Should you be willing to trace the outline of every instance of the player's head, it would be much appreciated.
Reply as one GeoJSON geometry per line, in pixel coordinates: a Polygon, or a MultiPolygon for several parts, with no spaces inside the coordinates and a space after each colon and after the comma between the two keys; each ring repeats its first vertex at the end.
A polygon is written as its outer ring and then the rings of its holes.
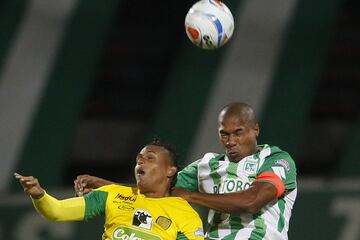
{"type": "Polygon", "coordinates": [[[154,141],[146,145],[139,153],[136,158],[135,175],[138,187],[141,193],[146,194],[150,196],[157,197],[161,197],[169,195],[170,187],[174,184],[178,168],[177,165],[177,159],[176,154],[173,148],[166,144],[161,142],[158,140],[154,140],[154,141]]]}
{"type": "Polygon", "coordinates": [[[232,161],[239,161],[243,158],[250,155],[255,153],[257,149],[257,138],[259,134],[259,126],[255,116],[255,114],[251,106],[245,103],[234,102],[236,103],[231,103],[225,106],[221,111],[218,118],[218,130],[220,141],[224,147],[227,155],[232,161]]]}

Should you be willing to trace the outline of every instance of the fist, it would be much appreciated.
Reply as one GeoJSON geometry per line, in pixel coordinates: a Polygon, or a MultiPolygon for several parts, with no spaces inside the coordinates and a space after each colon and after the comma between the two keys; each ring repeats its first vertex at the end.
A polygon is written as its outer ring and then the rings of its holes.
{"type": "Polygon", "coordinates": [[[31,196],[32,198],[37,199],[41,198],[45,193],[45,191],[40,185],[37,179],[32,176],[23,176],[17,173],[14,173],[15,178],[19,180],[20,183],[24,190],[24,192],[31,196]]]}

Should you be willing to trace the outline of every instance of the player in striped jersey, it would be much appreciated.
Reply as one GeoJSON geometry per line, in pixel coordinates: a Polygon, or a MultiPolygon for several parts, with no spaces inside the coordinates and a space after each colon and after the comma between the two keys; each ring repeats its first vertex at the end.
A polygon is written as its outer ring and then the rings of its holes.
{"type": "MultiPolygon", "coordinates": [[[[208,221],[206,232],[206,239],[223,239],[230,240],[234,239],[247,240],[284,240],[289,239],[287,235],[291,213],[297,195],[296,176],[296,166],[290,155],[276,146],[262,145],[257,145],[257,138],[261,132],[252,107],[245,103],[231,103],[224,107],[220,113],[218,119],[219,126],[218,131],[220,139],[226,153],[221,154],[215,153],[207,153],[200,159],[191,164],[178,173],[176,187],[172,194],[183,198],[190,202],[209,208],[208,221]]],[[[75,182],[83,193],[93,187],[111,183],[103,179],[87,175],[81,175],[75,182]]]]}
{"type": "Polygon", "coordinates": [[[288,239],[287,233],[289,226],[289,220],[297,192],[296,181],[296,169],[294,161],[288,153],[274,146],[256,144],[259,133],[259,127],[253,109],[246,103],[232,103],[223,108],[219,115],[219,134],[220,140],[225,150],[225,154],[206,153],[202,158],[191,164],[178,173],[176,188],[173,194],[182,197],[188,201],[209,208],[208,221],[206,232],[206,239],[277,240],[283,240],[288,239]]]}

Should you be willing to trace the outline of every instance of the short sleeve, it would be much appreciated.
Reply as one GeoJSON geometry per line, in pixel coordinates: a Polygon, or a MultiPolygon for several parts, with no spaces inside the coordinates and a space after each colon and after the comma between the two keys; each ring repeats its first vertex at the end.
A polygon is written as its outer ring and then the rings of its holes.
{"type": "Polygon", "coordinates": [[[85,202],[85,213],[84,220],[87,221],[97,216],[102,216],[105,214],[106,202],[108,194],[108,192],[101,190],[103,187],[92,191],[84,196],[85,202]]]}
{"type": "Polygon", "coordinates": [[[198,171],[198,167],[197,167],[200,160],[199,160],[192,163],[179,172],[177,176],[176,187],[183,188],[193,192],[198,191],[198,177],[197,179],[198,171]]]}
{"type": "Polygon", "coordinates": [[[266,158],[264,163],[260,168],[257,174],[257,176],[265,172],[271,172],[275,174],[281,179],[285,186],[285,191],[290,191],[296,188],[296,168],[294,160],[293,160],[289,154],[283,151],[282,151],[272,154],[266,158]]]}

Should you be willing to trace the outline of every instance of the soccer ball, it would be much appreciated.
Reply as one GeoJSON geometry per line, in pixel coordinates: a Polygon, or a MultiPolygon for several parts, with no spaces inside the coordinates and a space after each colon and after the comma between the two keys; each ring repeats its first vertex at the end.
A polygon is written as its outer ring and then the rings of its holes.
{"type": "Polygon", "coordinates": [[[231,37],[233,33],[234,27],[234,20],[232,15],[230,11],[226,5],[222,2],[218,0],[200,0],[193,5],[190,9],[186,16],[185,21],[185,29],[188,37],[195,45],[204,49],[215,49],[220,47],[224,45],[231,37]]]}

